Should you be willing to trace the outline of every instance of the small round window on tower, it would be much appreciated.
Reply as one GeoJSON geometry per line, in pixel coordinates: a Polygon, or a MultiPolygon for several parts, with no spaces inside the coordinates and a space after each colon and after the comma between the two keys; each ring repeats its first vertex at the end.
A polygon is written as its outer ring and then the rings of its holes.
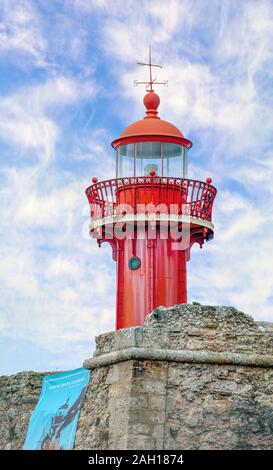
{"type": "Polygon", "coordinates": [[[128,265],[131,270],[135,270],[139,269],[139,268],[141,264],[141,259],[135,256],[133,257],[131,257],[128,262],[128,265]]]}

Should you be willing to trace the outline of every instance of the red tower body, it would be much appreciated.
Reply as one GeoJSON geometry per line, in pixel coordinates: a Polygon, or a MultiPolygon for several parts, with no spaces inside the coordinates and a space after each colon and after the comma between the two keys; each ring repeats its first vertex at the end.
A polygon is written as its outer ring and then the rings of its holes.
{"type": "Polygon", "coordinates": [[[192,145],[174,125],[159,118],[157,110],[161,100],[152,89],[153,80],[149,80],[150,90],[144,97],[144,104],[147,110],[145,117],[126,128],[118,139],[111,143],[116,152],[116,179],[98,182],[95,177],[92,184],[86,191],[91,210],[90,235],[97,239],[99,246],[104,242],[109,242],[112,247],[113,258],[117,264],[116,329],[142,325],[146,315],[159,306],[170,306],[187,302],[186,264],[190,257],[190,248],[196,241],[201,247],[205,240],[213,239],[212,208],[216,190],[209,177],[205,182],[187,179],[187,154],[192,145]]]}

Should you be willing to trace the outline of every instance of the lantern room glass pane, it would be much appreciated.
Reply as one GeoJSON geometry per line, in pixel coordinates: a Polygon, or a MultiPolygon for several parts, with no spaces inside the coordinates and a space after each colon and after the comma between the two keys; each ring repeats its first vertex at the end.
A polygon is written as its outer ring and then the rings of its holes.
{"type": "Polygon", "coordinates": [[[117,149],[117,177],[150,176],[150,171],[153,170],[156,176],[184,178],[187,178],[188,168],[188,150],[184,147],[180,145],[170,143],[154,142],[140,142],[140,143],[124,145],[117,149]]]}
{"type": "Polygon", "coordinates": [[[127,144],[129,145],[124,145],[118,148],[117,165],[117,177],[135,176],[134,175],[134,144],[127,144]]]}
{"type": "Polygon", "coordinates": [[[141,143],[136,143],[136,176],[150,176],[150,172],[151,170],[155,171],[155,176],[162,176],[162,144],[159,142],[145,142],[141,143]]]}
{"type": "Polygon", "coordinates": [[[163,176],[172,177],[176,177],[181,178],[186,177],[187,171],[187,166],[185,158],[185,150],[186,150],[183,146],[175,144],[164,143],[163,169],[163,176]]]}

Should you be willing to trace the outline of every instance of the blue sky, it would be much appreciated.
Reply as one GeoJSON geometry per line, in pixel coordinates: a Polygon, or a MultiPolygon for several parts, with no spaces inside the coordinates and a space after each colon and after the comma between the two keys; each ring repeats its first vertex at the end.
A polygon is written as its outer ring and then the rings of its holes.
{"type": "Polygon", "coordinates": [[[146,60],[151,43],[155,62],[165,65],[157,78],[168,79],[169,87],[158,89],[161,99],[160,116],[176,124],[194,144],[189,157],[189,177],[201,179],[211,176],[218,192],[214,210],[215,239],[202,248],[194,247],[188,269],[189,301],[196,300],[202,303],[232,305],[261,321],[273,321],[273,272],[272,235],[273,157],[272,153],[273,127],[272,89],[273,73],[273,1],[203,0],[170,1],[66,0],[50,2],[44,0],[0,0],[0,193],[1,197],[0,254],[0,317],[1,339],[0,373],[12,373],[21,370],[63,370],[81,366],[83,360],[92,354],[95,335],[115,328],[115,266],[106,243],[100,250],[88,235],[89,212],[84,191],[94,175],[101,179],[114,178],[115,162],[110,142],[130,123],[144,115],[142,100],[144,89],[133,87],[133,80],[146,78],[145,71],[136,67],[136,60],[146,60]]]}

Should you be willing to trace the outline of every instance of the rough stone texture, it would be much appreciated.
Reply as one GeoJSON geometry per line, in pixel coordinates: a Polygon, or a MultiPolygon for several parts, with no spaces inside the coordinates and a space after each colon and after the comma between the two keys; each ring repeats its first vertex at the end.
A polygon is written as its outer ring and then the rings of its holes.
{"type": "Polygon", "coordinates": [[[167,349],[223,352],[269,354],[273,354],[273,323],[255,322],[252,317],[241,312],[232,307],[220,307],[183,304],[167,309],[159,308],[146,317],[144,327],[130,328],[100,335],[96,340],[96,349],[95,356],[101,355],[108,352],[134,347],[156,348],[167,349]]]}
{"type": "MultiPolygon", "coordinates": [[[[181,305],[166,309],[158,309],[147,317],[144,327],[131,328],[100,335],[96,340],[97,346],[94,358],[107,357],[113,353],[137,348],[151,352],[159,350],[212,352],[221,354],[254,355],[260,358],[260,366],[243,366],[231,363],[218,364],[165,360],[130,360],[114,363],[109,362],[101,367],[93,369],[85,401],[81,411],[75,445],[77,449],[273,449],[273,369],[263,358],[273,356],[273,324],[255,321],[250,317],[233,308],[190,305],[181,305]]],[[[38,397],[42,374],[23,373],[18,375],[0,378],[0,448],[20,448],[23,442],[29,417],[38,397]]]]}
{"type": "Polygon", "coordinates": [[[78,430],[76,436],[75,449],[101,449],[126,448],[128,423],[128,414],[127,410],[130,405],[131,395],[131,363],[127,362],[109,367],[97,369],[93,371],[87,393],[86,399],[80,414],[78,430]]]}
{"type": "Polygon", "coordinates": [[[28,372],[24,372],[14,375],[0,377],[0,449],[21,449],[25,439],[28,423],[31,415],[35,407],[40,394],[43,373],[28,372]]]}
{"type": "MultiPolygon", "coordinates": [[[[108,375],[105,380],[108,384],[106,403],[102,415],[108,418],[108,442],[103,439],[92,448],[107,449],[112,448],[135,449],[271,449],[273,445],[273,368],[215,364],[183,363],[164,361],[130,360],[98,368],[93,371],[93,378],[103,371],[108,375]]],[[[114,352],[121,352],[135,348],[143,348],[150,352],[158,350],[195,351],[238,354],[263,357],[273,355],[273,325],[269,323],[256,322],[249,316],[230,307],[182,305],[167,309],[160,308],[150,314],[146,319],[144,327],[131,328],[104,334],[96,338],[96,351],[94,355],[96,359],[114,352]]],[[[92,447],[91,436],[77,434],[77,445],[81,448],[92,447]]],[[[92,413],[87,401],[80,417],[83,422],[92,413]]]]}

